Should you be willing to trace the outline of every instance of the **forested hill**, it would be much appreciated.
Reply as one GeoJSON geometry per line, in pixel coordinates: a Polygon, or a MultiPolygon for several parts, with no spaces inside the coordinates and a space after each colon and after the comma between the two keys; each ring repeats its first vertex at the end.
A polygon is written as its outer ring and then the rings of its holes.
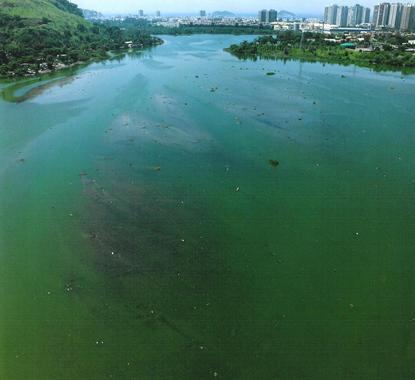
{"type": "Polygon", "coordinates": [[[52,71],[77,63],[107,58],[109,50],[116,50],[126,48],[125,41],[132,41],[134,47],[149,46],[160,43],[159,39],[151,37],[135,28],[124,30],[115,26],[99,25],[94,25],[85,20],[82,15],[82,11],[74,4],[66,0],[0,0],[0,77],[10,77],[35,74],[52,71]]]}
{"type": "Polygon", "coordinates": [[[35,24],[36,20],[40,21],[45,18],[49,19],[52,25],[57,28],[61,28],[66,25],[74,26],[80,23],[86,24],[86,22],[83,18],[82,13],[78,6],[66,0],[0,0],[0,15],[17,16],[29,20],[31,20],[35,24]]]}

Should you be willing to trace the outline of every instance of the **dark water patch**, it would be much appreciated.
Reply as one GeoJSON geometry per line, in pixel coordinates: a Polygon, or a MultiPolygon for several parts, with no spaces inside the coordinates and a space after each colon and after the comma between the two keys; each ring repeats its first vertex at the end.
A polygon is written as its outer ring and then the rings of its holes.
{"type": "MultiPolygon", "coordinates": [[[[134,185],[111,172],[111,186],[101,186],[100,181],[85,175],[81,177],[88,206],[88,216],[83,222],[85,233],[94,252],[93,262],[97,270],[106,279],[103,285],[119,296],[108,296],[106,302],[124,308],[130,321],[137,317],[140,324],[155,331],[169,330],[180,337],[176,341],[188,361],[181,374],[187,376],[191,373],[200,376],[210,372],[209,367],[220,368],[222,373],[237,373],[236,369],[228,368],[220,361],[222,337],[229,333],[226,321],[230,318],[229,307],[236,313],[235,294],[242,291],[238,284],[240,280],[235,278],[221,254],[221,247],[216,238],[219,233],[211,222],[208,209],[202,204],[198,206],[185,204],[177,190],[167,193],[149,184],[134,185]],[[223,286],[235,292],[234,296],[224,294],[223,286]]],[[[101,319],[109,317],[106,310],[97,308],[101,319]]]]}

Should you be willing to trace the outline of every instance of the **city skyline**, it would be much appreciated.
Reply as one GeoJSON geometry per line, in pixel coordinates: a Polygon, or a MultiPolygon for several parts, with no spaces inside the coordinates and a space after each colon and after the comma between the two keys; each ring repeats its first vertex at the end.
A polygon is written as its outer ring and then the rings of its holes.
{"type": "Polygon", "coordinates": [[[372,14],[370,9],[357,4],[353,6],[341,6],[334,4],[325,7],[324,18],[324,23],[341,27],[355,27],[364,24],[371,24],[374,29],[386,29],[399,30],[405,32],[415,32],[415,6],[410,3],[397,3],[383,2],[374,6],[372,14]]]}
{"type": "MultiPolygon", "coordinates": [[[[310,2],[306,2],[297,0],[292,1],[286,0],[277,1],[269,0],[256,1],[248,0],[241,0],[237,2],[233,0],[176,0],[172,1],[160,0],[144,0],[140,1],[134,0],[109,0],[104,2],[101,0],[71,0],[83,9],[91,9],[105,13],[129,13],[138,12],[139,9],[143,9],[145,13],[152,14],[159,10],[163,13],[197,13],[202,9],[210,12],[224,10],[240,13],[246,13],[257,14],[258,10],[263,9],[275,9],[279,11],[284,10],[301,14],[306,14],[321,15],[324,9],[330,2],[323,0],[314,0],[310,2]]],[[[372,8],[379,1],[369,0],[360,3],[361,5],[372,8]]],[[[339,5],[353,5],[357,2],[350,1],[345,2],[339,2],[339,5]]]]}

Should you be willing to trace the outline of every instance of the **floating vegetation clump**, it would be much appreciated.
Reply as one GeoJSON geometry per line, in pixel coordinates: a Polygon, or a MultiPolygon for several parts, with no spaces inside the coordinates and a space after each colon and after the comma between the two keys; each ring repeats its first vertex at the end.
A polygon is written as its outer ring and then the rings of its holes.
{"type": "Polygon", "coordinates": [[[279,164],[280,164],[278,160],[270,159],[268,162],[271,166],[275,168],[279,166],[279,164]]]}

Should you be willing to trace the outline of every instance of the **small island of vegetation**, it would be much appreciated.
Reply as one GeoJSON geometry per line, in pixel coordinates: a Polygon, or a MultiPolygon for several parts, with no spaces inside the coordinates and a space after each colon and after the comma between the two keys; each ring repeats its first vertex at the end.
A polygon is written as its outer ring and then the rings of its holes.
{"type": "Polygon", "coordinates": [[[377,70],[399,70],[405,73],[415,72],[415,54],[409,43],[412,37],[408,35],[402,35],[398,33],[374,33],[351,37],[345,34],[330,35],[318,33],[305,33],[288,31],[279,33],[275,36],[262,36],[251,42],[244,41],[240,44],[230,46],[226,51],[241,59],[268,59],[299,60],[313,62],[333,63],[347,65],[353,64],[358,66],[367,67],[377,70]]]}
{"type": "Polygon", "coordinates": [[[106,59],[110,57],[109,52],[137,48],[148,47],[161,44],[162,40],[136,28],[121,28],[113,25],[101,24],[93,24],[84,19],[82,11],[74,4],[66,0],[0,0],[0,77],[13,77],[30,76],[52,72],[67,67],[96,60],[106,59]]]}

